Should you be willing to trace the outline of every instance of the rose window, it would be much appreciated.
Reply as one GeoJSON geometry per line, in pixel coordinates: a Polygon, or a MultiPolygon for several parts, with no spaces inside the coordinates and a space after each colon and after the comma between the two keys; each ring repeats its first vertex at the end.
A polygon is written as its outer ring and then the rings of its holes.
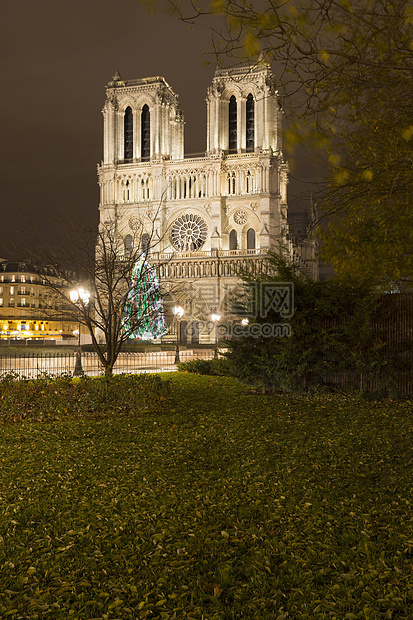
{"type": "Polygon", "coordinates": [[[185,214],[178,218],[173,225],[172,232],[172,243],[176,250],[185,251],[195,251],[200,249],[203,245],[207,236],[207,226],[204,220],[197,215],[191,214],[185,214]]]}
{"type": "Polygon", "coordinates": [[[235,212],[234,216],[234,220],[236,224],[242,225],[246,223],[247,221],[247,213],[243,210],[239,210],[235,212]]]}

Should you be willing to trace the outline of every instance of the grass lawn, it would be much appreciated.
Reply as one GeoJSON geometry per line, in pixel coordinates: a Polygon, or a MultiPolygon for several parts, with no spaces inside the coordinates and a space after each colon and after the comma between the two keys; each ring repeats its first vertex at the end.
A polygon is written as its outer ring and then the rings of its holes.
{"type": "Polygon", "coordinates": [[[144,618],[209,620],[244,619],[413,619],[413,408],[411,403],[373,404],[338,397],[298,398],[256,396],[233,379],[171,373],[172,394],[162,402],[163,410],[94,419],[66,419],[41,423],[25,422],[1,425],[0,514],[0,617],[13,619],[139,619],[144,618]]]}

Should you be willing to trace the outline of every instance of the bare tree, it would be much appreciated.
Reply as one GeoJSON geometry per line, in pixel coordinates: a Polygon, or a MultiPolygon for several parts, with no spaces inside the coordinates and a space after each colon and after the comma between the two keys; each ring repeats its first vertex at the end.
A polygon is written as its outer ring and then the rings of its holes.
{"type": "MultiPolygon", "coordinates": [[[[136,215],[130,222],[127,236],[122,229],[122,219],[116,215],[99,224],[97,232],[91,229],[76,230],[70,222],[63,229],[57,249],[45,249],[34,243],[30,246],[40,248],[31,254],[39,265],[54,265],[61,275],[60,281],[42,272],[42,277],[50,291],[61,300],[59,306],[61,315],[86,327],[106,376],[110,376],[123,344],[141,332],[144,325],[156,321],[162,322],[162,307],[147,303],[145,298],[159,295],[156,278],[149,264],[153,254],[157,267],[163,263],[159,258],[161,239],[157,230],[159,209],[149,217],[136,215]],[[79,286],[82,290],[71,298],[69,294],[71,289],[79,290],[79,286]]],[[[56,317],[56,308],[52,310],[56,317]]]]}

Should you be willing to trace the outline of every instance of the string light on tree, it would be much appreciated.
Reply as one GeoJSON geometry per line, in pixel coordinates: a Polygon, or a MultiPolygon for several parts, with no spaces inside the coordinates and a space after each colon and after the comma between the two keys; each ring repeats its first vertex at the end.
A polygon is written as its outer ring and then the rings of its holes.
{"type": "Polygon", "coordinates": [[[131,338],[147,339],[156,339],[163,335],[167,330],[165,323],[165,319],[162,296],[156,273],[143,255],[135,264],[132,274],[131,283],[124,309],[124,319],[123,326],[125,330],[131,338]]]}

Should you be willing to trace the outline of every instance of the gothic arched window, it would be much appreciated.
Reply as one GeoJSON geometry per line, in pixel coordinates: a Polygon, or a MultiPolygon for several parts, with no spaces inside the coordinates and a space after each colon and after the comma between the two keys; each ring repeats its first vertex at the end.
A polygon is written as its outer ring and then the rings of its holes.
{"type": "Polygon", "coordinates": [[[254,152],[254,100],[252,94],[250,93],[247,98],[246,105],[246,152],[254,152]]]}
{"type": "Polygon", "coordinates": [[[127,179],[124,188],[124,200],[125,202],[129,202],[130,198],[130,183],[127,179]]]}
{"type": "Polygon", "coordinates": [[[141,240],[142,248],[142,252],[146,254],[147,252],[148,254],[150,243],[150,236],[148,233],[144,233],[142,236],[142,242],[141,240]]]}
{"type": "Polygon", "coordinates": [[[125,111],[124,116],[124,160],[133,160],[133,113],[131,107],[128,106],[125,111]]]}
{"type": "Polygon", "coordinates": [[[124,242],[124,246],[125,256],[129,256],[132,254],[133,248],[133,239],[132,235],[129,234],[125,236],[124,242]]]}
{"type": "Polygon", "coordinates": [[[255,231],[253,228],[249,228],[247,232],[247,249],[255,249],[256,245],[255,244],[255,231]]]}
{"type": "Polygon", "coordinates": [[[150,113],[148,105],[145,104],[142,109],[141,118],[141,161],[149,161],[150,157],[150,113]]]}
{"type": "Polygon", "coordinates": [[[237,153],[237,104],[236,99],[234,95],[232,95],[229,102],[229,153],[237,153]]]}
{"type": "Polygon", "coordinates": [[[237,250],[238,246],[237,241],[237,231],[233,229],[234,230],[231,230],[229,237],[229,249],[232,250],[237,250]]]}

